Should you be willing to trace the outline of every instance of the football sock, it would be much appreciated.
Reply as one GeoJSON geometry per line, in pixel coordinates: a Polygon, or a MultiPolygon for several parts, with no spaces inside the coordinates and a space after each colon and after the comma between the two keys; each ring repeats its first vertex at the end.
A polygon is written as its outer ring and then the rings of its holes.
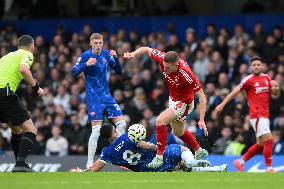
{"type": "Polygon", "coordinates": [[[89,136],[88,149],[88,155],[87,166],[91,166],[94,162],[93,163],[94,156],[96,152],[98,139],[100,135],[100,130],[101,126],[100,125],[96,125],[92,127],[92,131],[90,137],[89,136]]]}
{"type": "Polygon", "coordinates": [[[243,155],[242,159],[245,161],[243,162],[247,161],[257,154],[261,152],[262,152],[263,149],[264,148],[256,144],[255,144],[249,148],[247,152],[243,155]]]}
{"type": "Polygon", "coordinates": [[[122,121],[118,121],[116,124],[115,122],[116,129],[118,133],[118,136],[120,136],[124,134],[125,132],[126,127],[126,123],[125,120],[121,120],[122,121]]]}
{"type": "Polygon", "coordinates": [[[11,143],[15,157],[15,160],[17,160],[18,153],[19,149],[19,147],[21,140],[22,134],[16,134],[12,133],[11,142],[11,143]]]}
{"type": "Polygon", "coordinates": [[[168,135],[167,131],[167,127],[164,125],[159,125],[161,126],[156,126],[156,132],[157,148],[157,155],[161,156],[162,154],[163,156],[166,147],[167,139],[167,135],[168,135]]]}
{"type": "Polygon", "coordinates": [[[191,151],[189,150],[184,150],[186,151],[182,151],[181,155],[181,159],[186,162],[194,160],[194,157],[191,151]]]}
{"type": "Polygon", "coordinates": [[[25,165],[25,161],[27,156],[31,150],[33,144],[36,136],[34,133],[28,132],[26,134],[25,132],[22,136],[21,142],[20,142],[18,154],[16,162],[16,166],[23,166],[25,165]]]}
{"type": "Polygon", "coordinates": [[[220,166],[214,166],[212,167],[192,167],[192,172],[220,172],[220,166]]]}
{"type": "Polygon", "coordinates": [[[191,133],[187,130],[185,130],[183,135],[179,137],[182,141],[188,145],[189,147],[195,151],[199,150],[200,149],[200,145],[198,144],[196,140],[191,133]]]}
{"type": "Polygon", "coordinates": [[[264,148],[263,153],[265,161],[266,166],[267,168],[272,166],[272,154],[273,140],[271,139],[267,141],[264,144],[264,148]]]}

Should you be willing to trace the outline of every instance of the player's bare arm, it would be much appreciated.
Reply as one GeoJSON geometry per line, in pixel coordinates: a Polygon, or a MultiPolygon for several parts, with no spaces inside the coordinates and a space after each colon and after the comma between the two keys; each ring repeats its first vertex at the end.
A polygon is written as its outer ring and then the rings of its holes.
{"type": "Polygon", "coordinates": [[[150,55],[151,51],[152,53],[152,48],[146,47],[141,47],[136,50],[132,52],[128,52],[124,53],[123,57],[128,59],[129,58],[133,58],[138,55],[141,55],[146,54],[150,55]]]}
{"type": "Polygon", "coordinates": [[[280,94],[279,86],[277,82],[275,80],[271,80],[270,82],[271,88],[271,95],[275,97],[278,97],[280,94]]]}
{"type": "Polygon", "coordinates": [[[223,110],[223,109],[227,103],[229,103],[240,91],[240,87],[238,86],[236,87],[235,87],[233,91],[227,96],[226,97],[221,104],[220,104],[215,108],[215,112],[216,114],[220,114],[223,110]]]}
{"type": "Polygon", "coordinates": [[[106,164],[103,162],[99,160],[97,160],[94,164],[93,166],[92,166],[88,169],[83,170],[77,167],[76,169],[71,169],[70,172],[98,172],[102,170],[105,166],[106,164]]]}
{"type": "Polygon", "coordinates": [[[46,94],[46,93],[43,89],[39,87],[34,79],[30,70],[26,65],[22,64],[20,64],[19,69],[20,72],[26,82],[33,87],[34,90],[35,88],[35,92],[40,96],[42,96],[46,94]]]}
{"type": "Polygon", "coordinates": [[[199,128],[204,130],[204,135],[207,136],[208,136],[208,133],[206,125],[204,120],[206,109],[206,102],[207,104],[205,93],[204,95],[203,89],[201,89],[196,93],[199,98],[200,108],[200,118],[198,123],[199,127],[199,128]]]}
{"type": "Polygon", "coordinates": [[[142,141],[138,143],[138,146],[143,149],[148,150],[152,150],[153,151],[157,150],[157,146],[156,145],[149,142],[142,141]]]}

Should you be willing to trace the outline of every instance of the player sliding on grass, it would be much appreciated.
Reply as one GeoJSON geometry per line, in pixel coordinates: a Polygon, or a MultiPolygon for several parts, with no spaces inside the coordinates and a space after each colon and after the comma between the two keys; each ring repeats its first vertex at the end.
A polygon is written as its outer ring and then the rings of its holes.
{"type": "Polygon", "coordinates": [[[207,150],[202,149],[190,132],[184,129],[185,121],[186,116],[191,113],[194,107],[194,94],[196,93],[199,98],[200,106],[200,119],[198,123],[199,127],[203,129],[206,137],[208,133],[204,119],[206,108],[206,98],[201,85],[192,72],[186,61],[180,59],[177,53],[173,51],[170,51],[166,53],[158,50],[146,47],[142,47],[131,53],[124,53],[124,58],[132,58],[138,55],[148,54],[150,58],[159,64],[166,81],[166,83],[170,93],[169,102],[169,107],[158,116],[156,120],[156,133],[158,149],[157,150],[157,155],[148,166],[152,168],[159,168],[163,163],[163,155],[166,147],[167,135],[167,130],[166,125],[170,124],[173,130],[173,133],[191,148],[195,151],[195,158],[200,159],[205,158],[208,154],[207,150]]]}
{"type": "Polygon", "coordinates": [[[238,171],[243,171],[244,167],[244,163],[260,152],[262,152],[264,156],[266,167],[266,172],[275,172],[272,168],[272,151],[273,141],[271,131],[270,132],[269,114],[270,94],[274,96],[279,96],[279,87],[276,81],[270,79],[268,75],[262,73],[263,66],[262,63],[262,59],[259,57],[253,57],[250,62],[251,62],[251,68],[252,74],[244,78],[238,86],[225,98],[221,104],[216,107],[215,112],[218,114],[223,110],[224,106],[234,98],[239,92],[245,91],[247,96],[249,105],[250,113],[250,122],[256,134],[257,139],[257,143],[250,147],[247,152],[243,155],[241,159],[233,161],[238,171]]]}
{"type": "Polygon", "coordinates": [[[191,152],[188,148],[176,144],[167,146],[165,150],[164,157],[164,161],[163,165],[157,168],[150,168],[146,165],[155,157],[156,151],[156,145],[143,141],[146,137],[146,130],[143,125],[135,124],[129,127],[128,133],[121,136],[117,138],[117,134],[115,128],[110,124],[104,124],[101,128],[101,136],[105,138],[109,138],[116,139],[109,147],[104,148],[99,159],[88,169],[84,171],[78,168],[76,169],[71,169],[71,172],[96,172],[102,170],[104,166],[108,163],[110,163],[118,166],[122,166],[130,170],[137,172],[169,172],[181,169],[185,171],[207,171],[218,172],[227,171],[227,165],[216,166],[212,167],[208,167],[210,163],[206,160],[195,160],[191,152]]]}

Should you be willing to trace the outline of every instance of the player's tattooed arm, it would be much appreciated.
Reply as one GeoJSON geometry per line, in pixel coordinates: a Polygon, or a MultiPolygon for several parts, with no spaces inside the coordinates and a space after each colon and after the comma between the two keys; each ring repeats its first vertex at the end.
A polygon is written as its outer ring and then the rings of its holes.
{"type": "Polygon", "coordinates": [[[142,149],[154,151],[157,150],[157,146],[156,145],[149,142],[142,141],[138,143],[138,147],[142,148],[142,149]]]}

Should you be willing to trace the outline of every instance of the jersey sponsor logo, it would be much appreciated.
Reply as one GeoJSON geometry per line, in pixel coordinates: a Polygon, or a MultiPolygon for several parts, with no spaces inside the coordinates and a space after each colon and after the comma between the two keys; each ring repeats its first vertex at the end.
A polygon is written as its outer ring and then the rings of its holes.
{"type": "Polygon", "coordinates": [[[118,151],[123,147],[124,143],[124,141],[122,141],[122,142],[118,144],[115,148],[116,151],[118,151]]]}
{"type": "Polygon", "coordinates": [[[267,86],[263,86],[265,87],[256,87],[255,93],[257,94],[262,93],[269,92],[269,87],[267,86]]]}
{"type": "Polygon", "coordinates": [[[164,58],[165,54],[164,55],[161,51],[155,50],[153,50],[152,53],[153,56],[157,56],[163,58],[164,58]]]}

